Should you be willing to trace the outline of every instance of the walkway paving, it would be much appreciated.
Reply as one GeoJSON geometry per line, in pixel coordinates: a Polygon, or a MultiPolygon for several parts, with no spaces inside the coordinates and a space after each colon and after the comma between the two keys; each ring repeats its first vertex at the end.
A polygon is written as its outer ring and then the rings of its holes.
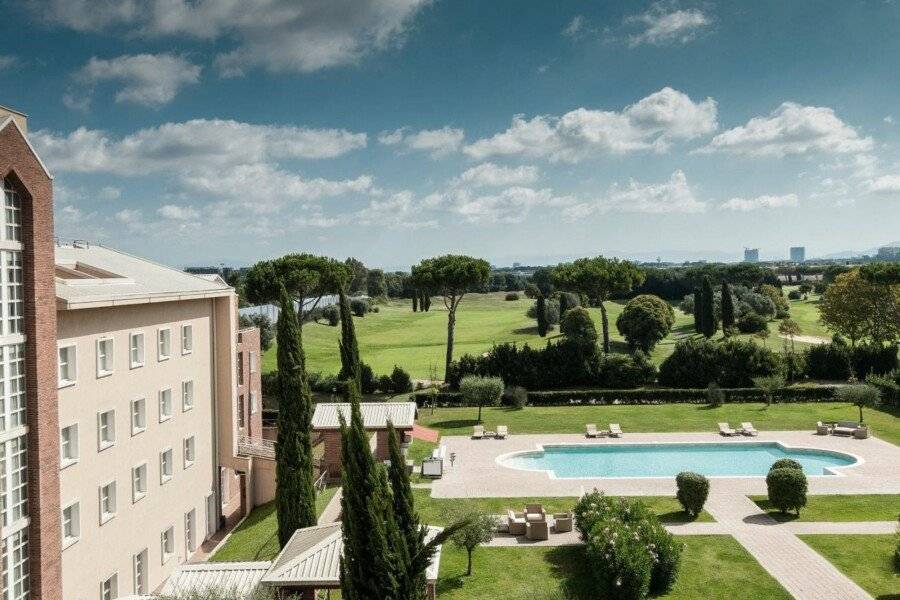
{"type": "Polygon", "coordinates": [[[419,439],[428,442],[437,443],[440,437],[440,433],[438,430],[427,428],[418,424],[414,424],[412,432],[412,438],[419,439]]]}
{"type": "Polygon", "coordinates": [[[318,524],[321,525],[336,522],[340,520],[341,508],[342,488],[338,488],[334,495],[319,517],[318,520],[318,524]]]}

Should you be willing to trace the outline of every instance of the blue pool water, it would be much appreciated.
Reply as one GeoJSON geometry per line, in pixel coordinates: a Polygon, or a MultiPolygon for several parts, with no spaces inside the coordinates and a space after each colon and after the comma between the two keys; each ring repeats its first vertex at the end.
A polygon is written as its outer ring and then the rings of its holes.
{"type": "Polygon", "coordinates": [[[788,457],[799,462],[807,475],[834,475],[826,468],[848,466],[857,462],[854,457],[841,453],[822,450],[787,449],[774,442],[745,442],[739,443],[618,444],[545,445],[542,451],[519,452],[500,458],[500,464],[517,469],[549,471],[559,478],[634,477],[672,477],[682,471],[691,471],[710,476],[765,476],[774,461],[788,457]]]}

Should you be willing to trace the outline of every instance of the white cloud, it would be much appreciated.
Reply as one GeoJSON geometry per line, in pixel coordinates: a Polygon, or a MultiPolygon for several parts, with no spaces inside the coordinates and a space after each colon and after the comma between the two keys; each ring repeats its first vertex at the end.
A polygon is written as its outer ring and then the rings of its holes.
{"type": "Polygon", "coordinates": [[[673,140],[687,140],[716,131],[717,104],[711,97],[696,104],[683,92],[666,87],[617,112],[579,108],[558,117],[541,115],[528,120],[522,115],[514,116],[511,125],[506,131],[478,140],[464,148],[464,152],[471,157],[479,160],[498,155],[515,155],[546,158],[552,161],[577,162],[589,157],[606,154],[621,154],[645,150],[666,151],[673,140]]]}
{"type": "Polygon", "coordinates": [[[437,220],[422,218],[421,209],[415,201],[414,194],[407,189],[393,194],[385,200],[372,199],[368,206],[352,215],[352,219],[364,225],[376,225],[399,229],[432,228],[437,226],[437,220]]]}
{"type": "Polygon", "coordinates": [[[517,223],[523,221],[535,207],[562,207],[570,205],[574,202],[573,198],[556,196],[550,189],[537,190],[530,187],[514,186],[489,194],[479,193],[467,188],[451,190],[441,196],[432,196],[427,199],[429,204],[449,210],[461,216],[471,223],[517,223]]]}
{"type": "Polygon", "coordinates": [[[402,45],[414,18],[431,0],[43,0],[31,0],[30,4],[36,16],[56,24],[82,31],[98,31],[112,29],[127,35],[191,37],[208,40],[224,39],[231,43],[230,49],[218,55],[216,63],[223,74],[230,76],[242,74],[245,70],[260,67],[272,72],[309,72],[331,67],[356,64],[366,55],[402,45]]]}
{"type": "Polygon", "coordinates": [[[770,209],[790,207],[795,207],[799,205],[799,197],[795,194],[788,194],[784,195],[763,195],[752,198],[748,198],[734,197],[723,203],[719,208],[724,210],[728,210],[742,212],[747,212],[762,209],[770,209]]]}
{"type": "Polygon", "coordinates": [[[488,186],[496,187],[531,184],[538,180],[539,174],[537,167],[533,166],[504,167],[491,162],[487,162],[468,169],[455,180],[460,184],[476,187],[488,186]]]}
{"type": "Polygon", "coordinates": [[[312,129],[300,127],[249,124],[235,121],[198,119],[180,123],[169,123],[141,130],[118,139],[104,131],[80,128],[64,136],[44,130],[33,132],[31,138],[39,153],[53,171],[109,173],[120,175],[138,175],[157,172],[178,172],[217,169],[282,159],[310,159],[333,158],[366,146],[366,134],[334,129],[312,129]]]}
{"type": "Polygon", "coordinates": [[[872,192],[889,194],[900,193],[900,175],[884,175],[865,182],[865,188],[872,192]]]}
{"type": "Polygon", "coordinates": [[[779,157],[812,153],[828,153],[835,154],[871,151],[874,145],[872,138],[861,136],[856,130],[836,116],[833,109],[826,107],[803,106],[792,102],[785,102],[767,117],[755,117],[746,124],[726,131],[714,137],[708,145],[697,151],[706,153],[719,151],[752,156],[770,156],[779,157]]]}
{"type": "Polygon", "coordinates": [[[139,229],[143,222],[143,218],[142,211],[135,209],[124,209],[114,213],[115,220],[131,229],[139,229]]]}
{"type": "Polygon", "coordinates": [[[0,55],[0,70],[11,68],[17,65],[19,61],[17,57],[12,55],[0,55]]]}
{"type": "Polygon", "coordinates": [[[379,142],[384,145],[396,145],[402,143],[407,128],[399,128],[392,131],[384,131],[379,134],[377,138],[379,142]]]}
{"type": "Polygon", "coordinates": [[[895,120],[893,116],[891,115],[886,115],[883,120],[886,124],[891,125],[895,124],[895,120]]]}
{"type": "Polygon", "coordinates": [[[105,186],[99,191],[98,195],[101,199],[110,201],[119,199],[121,196],[122,190],[114,186],[105,186]]]}
{"type": "Polygon", "coordinates": [[[464,140],[465,135],[462,129],[445,126],[439,129],[429,130],[421,130],[415,133],[407,133],[408,128],[401,128],[391,131],[384,131],[379,134],[378,140],[382,145],[397,146],[403,146],[406,150],[429,152],[432,158],[439,158],[458,151],[464,140]]]}
{"type": "Polygon", "coordinates": [[[631,179],[627,185],[613,184],[605,195],[593,201],[581,202],[565,209],[563,213],[568,220],[575,220],[596,212],[624,212],[657,214],[680,213],[697,213],[706,211],[706,203],[698,200],[690,186],[683,171],[677,169],[667,181],[662,183],[646,184],[631,179]]]}
{"type": "MultiPolygon", "coordinates": [[[[115,95],[116,102],[127,102],[150,107],[159,107],[172,101],[182,86],[198,83],[201,71],[201,67],[192,63],[183,57],[170,54],[141,54],[137,55],[124,55],[109,60],[93,57],[73,75],[80,83],[90,86],[109,81],[113,81],[123,84],[115,95]]],[[[79,103],[68,93],[64,98],[64,102],[75,104],[79,103]]]]}
{"type": "Polygon", "coordinates": [[[696,38],[700,31],[711,24],[712,19],[699,9],[676,9],[672,3],[657,2],[645,13],[626,19],[626,24],[635,24],[641,26],[641,31],[629,36],[628,41],[632,47],[642,44],[661,45],[679,43],[683,44],[691,41],[696,38]]]}
{"type": "Polygon", "coordinates": [[[157,210],[157,214],[165,219],[183,221],[192,221],[198,219],[200,215],[199,210],[192,206],[185,206],[168,204],[162,206],[157,210]]]}
{"type": "Polygon", "coordinates": [[[564,36],[576,39],[584,33],[586,22],[585,18],[581,15],[575,15],[562,32],[564,36]]]}

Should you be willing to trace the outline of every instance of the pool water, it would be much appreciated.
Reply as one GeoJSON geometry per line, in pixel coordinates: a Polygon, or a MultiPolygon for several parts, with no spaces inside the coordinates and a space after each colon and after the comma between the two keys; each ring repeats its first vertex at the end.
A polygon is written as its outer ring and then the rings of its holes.
{"type": "Polygon", "coordinates": [[[557,478],[638,477],[673,477],[682,471],[691,471],[710,476],[765,476],[774,461],[788,457],[799,462],[807,475],[835,475],[829,468],[853,465],[858,459],[846,454],[823,450],[787,448],[776,442],[738,442],[732,443],[604,444],[544,445],[542,450],[519,452],[498,458],[500,465],[516,469],[548,471],[557,478]]]}

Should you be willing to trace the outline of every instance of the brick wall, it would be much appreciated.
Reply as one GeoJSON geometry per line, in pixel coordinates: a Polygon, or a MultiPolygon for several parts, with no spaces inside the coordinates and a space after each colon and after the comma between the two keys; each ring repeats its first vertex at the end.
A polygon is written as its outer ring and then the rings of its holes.
{"type": "Polygon", "coordinates": [[[26,384],[28,436],[29,556],[31,567],[31,596],[44,600],[61,600],[61,546],[59,480],[59,433],[57,407],[56,301],[54,271],[53,201],[52,182],[16,127],[10,125],[0,130],[0,175],[14,179],[22,196],[23,271],[25,307],[24,333],[26,337],[26,384]]]}
{"type": "Polygon", "coordinates": [[[239,434],[257,438],[263,438],[262,415],[261,370],[260,332],[257,328],[239,329],[236,348],[241,364],[238,368],[239,372],[243,372],[243,384],[239,379],[237,394],[244,397],[243,410],[245,427],[239,429],[239,434]],[[255,394],[257,409],[254,414],[251,410],[251,394],[255,394]],[[251,366],[251,356],[254,364],[251,366]]]}

